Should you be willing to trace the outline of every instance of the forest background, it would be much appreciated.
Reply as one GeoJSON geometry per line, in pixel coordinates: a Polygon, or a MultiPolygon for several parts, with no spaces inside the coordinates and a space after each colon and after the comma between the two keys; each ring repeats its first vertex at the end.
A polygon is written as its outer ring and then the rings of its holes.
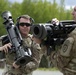
{"type": "Polygon", "coordinates": [[[31,16],[35,21],[35,23],[44,23],[54,18],[58,18],[60,20],[71,20],[72,19],[72,15],[71,14],[72,8],[71,8],[67,10],[65,7],[64,2],[66,0],[61,0],[60,3],[60,4],[59,6],[56,2],[56,0],[53,0],[53,3],[49,2],[46,0],[42,1],[44,0],[22,0],[24,1],[20,3],[16,2],[12,3],[8,1],[10,0],[0,0],[0,36],[6,34],[6,31],[4,26],[3,23],[4,22],[2,17],[1,16],[2,12],[6,11],[10,11],[12,15],[12,17],[14,21],[15,25],[16,23],[17,16],[18,18],[20,15],[27,14],[31,16]]]}

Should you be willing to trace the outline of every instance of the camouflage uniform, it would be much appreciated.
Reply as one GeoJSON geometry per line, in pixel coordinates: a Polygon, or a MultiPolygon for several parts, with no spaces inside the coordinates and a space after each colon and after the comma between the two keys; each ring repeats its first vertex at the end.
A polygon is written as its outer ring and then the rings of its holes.
{"type": "Polygon", "coordinates": [[[10,54],[11,53],[7,53],[6,56],[6,62],[3,75],[32,75],[32,71],[33,71],[37,68],[38,68],[40,61],[40,56],[39,58],[41,49],[38,43],[37,45],[33,40],[32,42],[32,38],[31,35],[28,35],[28,38],[23,38],[24,44],[26,46],[30,49],[31,49],[32,53],[32,58],[34,59],[25,65],[20,67],[21,68],[16,69],[12,67],[12,62],[13,64],[16,54],[14,52],[10,54]]]}
{"type": "Polygon", "coordinates": [[[50,58],[51,56],[51,60],[56,67],[65,75],[76,75],[76,29],[72,31],[69,35],[69,36],[63,44],[61,48],[61,49],[56,52],[52,52],[50,58]]]}

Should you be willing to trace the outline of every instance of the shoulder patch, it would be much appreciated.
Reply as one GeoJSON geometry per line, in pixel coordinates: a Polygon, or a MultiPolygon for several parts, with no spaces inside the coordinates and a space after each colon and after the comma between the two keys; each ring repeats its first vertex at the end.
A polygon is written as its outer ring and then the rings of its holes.
{"type": "Polygon", "coordinates": [[[74,40],[74,38],[70,37],[67,39],[66,39],[62,46],[61,51],[60,49],[60,54],[63,56],[69,57],[70,56],[70,52],[72,48],[74,40]]]}

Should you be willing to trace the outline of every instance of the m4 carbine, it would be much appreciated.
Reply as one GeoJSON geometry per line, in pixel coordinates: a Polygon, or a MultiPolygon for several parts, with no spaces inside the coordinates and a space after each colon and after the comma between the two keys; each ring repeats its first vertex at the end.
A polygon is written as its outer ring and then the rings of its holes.
{"type": "MultiPolygon", "coordinates": [[[[13,49],[16,54],[15,58],[15,62],[17,65],[21,65],[21,66],[25,64],[26,64],[31,61],[32,57],[31,59],[32,52],[31,54],[31,49],[29,52],[28,48],[24,48],[22,41],[23,41],[19,31],[17,27],[16,28],[16,24],[15,26],[14,24],[11,13],[8,11],[6,11],[2,13],[2,18],[4,19],[4,23],[3,23],[7,31],[7,35],[8,33],[7,38],[6,36],[4,41],[7,40],[10,40],[8,41],[12,44],[12,48],[9,52],[11,51],[14,52],[12,51],[13,49]]],[[[2,43],[9,43],[7,41],[5,42],[2,43]]]]}
{"type": "Polygon", "coordinates": [[[33,24],[31,28],[31,30],[33,34],[33,36],[42,40],[42,44],[47,46],[49,50],[49,47],[53,50],[55,50],[55,46],[57,45],[61,45],[65,40],[68,36],[68,34],[74,30],[76,26],[76,22],[72,20],[63,20],[65,21],[60,21],[59,25],[57,25],[50,23],[41,23],[33,24]],[[53,48],[51,48],[51,47],[52,47],[53,48]]]}

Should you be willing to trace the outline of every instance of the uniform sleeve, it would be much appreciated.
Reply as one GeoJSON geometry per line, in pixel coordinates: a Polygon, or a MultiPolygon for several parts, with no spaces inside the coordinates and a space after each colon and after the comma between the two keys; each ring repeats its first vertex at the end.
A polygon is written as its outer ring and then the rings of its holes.
{"type": "MultiPolygon", "coordinates": [[[[8,35],[4,35],[0,37],[0,48],[2,45],[2,39],[6,37],[8,35]]],[[[5,38],[5,40],[6,40],[6,39],[5,38]]]]}
{"type": "Polygon", "coordinates": [[[60,51],[60,53],[62,56],[69,57],[71,53],[72,48],[74,43],[74,38],[70,37],[68,39],[67,38],[65,42],[64,42],[60,51]]]}
{"type": "Polygon", "coordinates": [[[27,66],[23,66],[21,67],[25,69],[23,70],[27,73],[29,73],[37,69],[39,66],[41,58],[41,46],[40,48],[39,44],[37,44],[34,42],[33,41],[31,49],[32,51],[32,59],[34,59],[25,65],[27,66]]]}
{"type": "MultiPolygon", "coordinates": [[[[2,46],[2,35],[0,38],[0,46],[1,48],[2,46]]],[[[0,47],[0,51],[1,52],[2,51],[0,47]]],[[[1,55],[2,54],[0,54],[0,55],[1,55]]]]}
{"type": "Polygon", "coordinates": [[[70,37],[66,39],[61,48],[62,49],[56,50],[58,51],[53,51],[50,56],[50,60],[51,60],[55,67],[58,67],[61,71],[63,68],[63,67],[67,65],[70,60],[70,58],[71,54],[70,56],[73,46],[74,42],[74,38],[70,37]]]}

